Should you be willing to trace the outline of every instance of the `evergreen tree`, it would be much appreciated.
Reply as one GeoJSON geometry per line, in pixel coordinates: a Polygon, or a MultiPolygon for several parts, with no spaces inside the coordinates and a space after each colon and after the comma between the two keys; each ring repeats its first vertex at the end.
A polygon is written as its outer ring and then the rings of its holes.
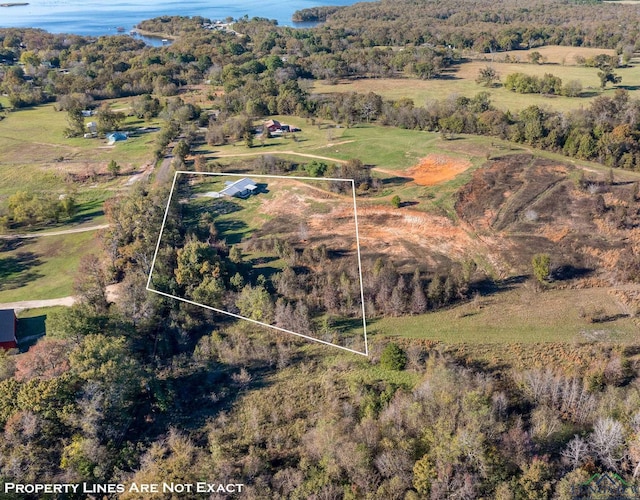
{"type": "Polygon", "coordinates": [[[428,297],[432,307],[436,308],[440,306],[442,302],[443,294],[443,288],[441,278],[437,273],[430,283],[427,291],[428,297]]]}
{"type": "Polygon", "coordinates": [[[422,282],[420,278],[420,274],[419,269],[416,269],[413,276],[412,283],[412,290],[410,308],[411,313],[416,314],[421,314],[426,312],[428,305],[428,301],[423,289],[422,282]]]}

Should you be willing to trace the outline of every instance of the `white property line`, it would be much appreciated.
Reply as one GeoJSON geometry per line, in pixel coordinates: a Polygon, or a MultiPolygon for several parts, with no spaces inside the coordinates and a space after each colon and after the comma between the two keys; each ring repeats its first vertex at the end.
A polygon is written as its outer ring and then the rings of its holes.
{"type": "Polygon", "coordinates": [[[151,281],[161,241],[177,179],[178,174],[248,177],[243,174],[200,172],[176,171],[174,177],[156,247],[147,283],[146,290],[170,298],[201,307],[239,319],[294,335],[316,342],[368,357],[369,356],[366,325],[365,309],[360,247],[358,228],[355,183],[353,179],[325,178],[267,175],[249,175],[251,177],[308,180],[317,181],[321,180],[350,182],[352,186],[356,235],[356,239],[361,300],[362,304],[363,325],[365,353],[316,338],[295,332],[216,308],[153,289],[151,287],[151,281]]]}

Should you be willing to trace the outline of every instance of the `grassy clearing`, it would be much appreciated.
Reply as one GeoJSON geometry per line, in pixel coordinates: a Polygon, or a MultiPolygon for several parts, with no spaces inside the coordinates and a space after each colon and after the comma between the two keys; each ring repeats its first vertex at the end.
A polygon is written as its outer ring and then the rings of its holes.
{"type": "MultiPolygon", "coordinates": [[[[295,140],[290,137],[277,137],[267,140],[263,146],[258,145],[248,149],[243,142],[216,148],[202,147],[196,154],[205,154],[209,160],[215,160],[222,171],[237,168],[237,163],[250,162],[258,156],[270,154],[297,162],[306,163],[313,160],[312,155],[344,161],[356,157],[368,165],[390,172],[372,171],[373,176],[383,179],[385,185],[380,191],[367,195],[367,199],[375,203],[387,204],[392,196],[397,195],[405,202],[419,203],[412,208],[447,215],[455,219],[454,207],[454,195],[461,186],[468,181],[474,170],[484,164],[488,156],[509,152],[512,146],[490,137],[458,135],[452,140],[444,140],[440,134],[366,124],[361,124],[352,128],[337,128],[332,124],[311,125],[303,120],[285,116],[277,117],[281,122],[294,124],[302,129],[295,140]],[[409,180],[394,179],[393,171],[399,172],[415,165],[428,155],[441,155],[470,162],[472,167],[449,181],[429,187],[419,186],[409,180]]],[[[327,163],[332,161],[319,159],[327,163]]],[[[364,197],[361,203],[366,203],[364,197]]]]}
{"type": "MultiPolygon", "coordinates": [[[[67,126],[67,113],[55,111],[53,103],[10,112],[5,119],[0,122],[0,196],[5,196],[20,189],[37,190],[55,190],[64,191],[69,173],[80,174],[104,171],[109,161],[114,160],[123,166],[123,172],[136,167],[151,160],[150,152],[155,140],[156,132],[147,133],[132,137],[126,141],[109,147],[103,139],[64,138],[64,130],[67,126]]],[[[124,124],[125,129],[134,130],[141,127],[158,125],[157,121],[147,123],[134,117],[128,117],[124,124]]],[[[109,185],[109,180],[102,179],[100,184],[109,185]]],[[[87,117],[86,122],[92,119],[87,117]]]]}
{"type": "Polygon", "coordinates": [[[503,61],[506,56],[518,62],[529,62],[529,55],[533,52],[537,52],[542,55],[546,63],[565,65],[577,65],[576,57],[592,58],[600,54],[615,55],[615,50],[590,47],[579,47],[550,45],[548,46],[537,47],[527,50],[516,50],[496,53],[494,54],[483,54],[479,57],[474,57],[474,59],[483,59],[489,61],[493,60],[498,61],[503,61]]]}
{"type": "MultiPolygon", "coordinates": [[[[303,120],[290,117],[276,117],[281,121],[299,126],[303,131],[296,134],[296,139],[289,137],[276,137],[266,140],[264,147],[257,140],[254,147],[248,149],[242,142],[218,147],[202,146],[193,153],[205,155],[209,160],[219,160],[224,163],[230,156],[241,161],[245,156],[248,162],[254,157],[271,154],[284,158],[289,157],[305,163],[310,162],[317,156],[344,161],[358,157],[364,164],[389,169],[403,169],[415,165],[422,158],[430,154],[438,154],[443,153],[473,161],[478,161],[478,155],[486,155],[486,150],[477,148],[479,143],[490,142],[484,138],[470,140],[465,138],[469,143],[469,149],[453,143],[459,141],[443,141],[439,134],[421,131],[403,129],[367,124],[361,124],[352,128],[337,128],[332,124],[324,122],[318,125],[313,125],[303,120]]],[[[331,160],[318,159],[327,162],[331,164],[331,160]]]]}
{"type": "Polygon", "coordinates": [[[448,343],[486,344],[491,343],[580,342],[599,340],[609,342],[631,342],[636,340],[637,324],[633,318],[623,318],[599,324],[591,324],[581,315],[601,308],[608,314],[615,315],[621,312],[619,306],[605,289],[565,290],[552,290],[542,293],[536,293],[526,288],[520,288],[496,295],[482,298],[478,303],[468,303],[449,309],[418,316],[399,318],[388,318],[372,321],[369,331],[376,335],[431,339],[448,343]]]}
{"type": "Polygon", "coordinates": [[[94,251],[96,232],[85,232],[59,236],[51,236],[34,239],[21,240],[17,247],[0,253],[0,302],[8,302],[57,298],[71,295],[74,278],[77,272],[81,257],[94,251]]]}
{"type": "MultiPolygon", "coordinates": [[[[483,91],[490,91],[493,104],[500,109],[519,110],[531,105],[545,106],[561,111],[567,111],[589,106],[590,102],[599,95],[611,95],[614,91],[614,86],[601,91],[597,68],[591,68],[554,64],[504,63],[499,61],[498,57],[504,58],[503,54],[495,54],[495,61],[475,61],[464,63],[447,74],[447,78],[428,80],[421,80],[410,78],[399,78],[363,79],[351,81],[342,81],[336,85],[331,85],[315,82],[311,91],[318,94],[355,92],[362,93],[374,92],[394,101],[403,98],[410,98],[419,106],[423,106],[434,100],[444,100],[453,95],[472,97],[483,91]],[[583,96],[574,98],[558,96],[547,96],[536,94],[518,94],[500,87],[488,88],[475,82],[479,70],[490,64],[499,74],[502,80],[509,74],[517,72],[538,76],[550,73],[561,78],[565,83],[571,80],[581,81],[583,87],[583,96]]],[[[640,77],[640,65],[616,69],[616,73],[622,77],[622,83],[615,88],[627,88],[632,98],[640,98],[640,91],[633,85],[640,77]]]]}

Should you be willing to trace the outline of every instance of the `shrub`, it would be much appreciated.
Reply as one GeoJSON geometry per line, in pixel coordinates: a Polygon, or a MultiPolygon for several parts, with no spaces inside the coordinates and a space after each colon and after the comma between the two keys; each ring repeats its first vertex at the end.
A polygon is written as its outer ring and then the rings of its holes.
{"type": "Polygon", "coordinates": [[[384,368],[392,370],[402,370],[405,368],[407,361],[406,353],[396,343],[389,343],[384,349],[381,355],[380,362],[384,368]]]}

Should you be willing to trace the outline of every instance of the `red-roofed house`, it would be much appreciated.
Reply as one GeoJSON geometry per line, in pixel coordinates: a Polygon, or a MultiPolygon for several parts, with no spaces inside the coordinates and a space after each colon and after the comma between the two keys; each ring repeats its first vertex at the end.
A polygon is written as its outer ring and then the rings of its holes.
{"type": "Polygon", "coordinates": [[[264,125],[270,132],[274,132],[278,130],[281,130],[281,124],[280,122],[276,120],[271,119],[267,121],[266,121],[264,125]]]}

